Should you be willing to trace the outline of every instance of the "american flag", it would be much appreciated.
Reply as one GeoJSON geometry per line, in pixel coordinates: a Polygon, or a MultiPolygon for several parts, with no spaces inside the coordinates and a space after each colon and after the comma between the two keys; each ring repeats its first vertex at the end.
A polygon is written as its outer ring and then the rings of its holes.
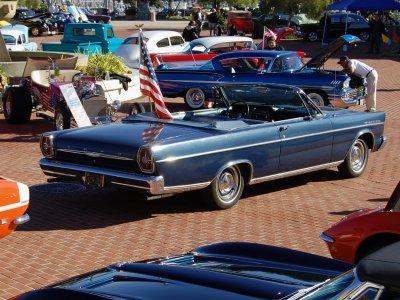
{"type": "Polygon", "coordinates": [[[271,37],[276,40],[277,38],[277,36],[275,32],[268,28],[269,27],[264,26],[264,37],[271,37]]]}
{"type": "Polygon", "coordinates": [[[146,43],[141,30],[139,30],[140,46],[140,65],[139,69],[140,83],[140,87],[142,94],[149,96],[153,100],[155,104],[155,110],[158,118],[167,119],[172,119],[172,116],[165,104],[163,98],[156,76],[147,47],[146,43]]]}
{"type": "Polygon", "coordinates": [[[142,133],[142,140],[147,143],[153,142],[159,135],[163,129],[165,127],[161,124],[151,124],[149,127],[149,128],[144,129],[142,133]]]}

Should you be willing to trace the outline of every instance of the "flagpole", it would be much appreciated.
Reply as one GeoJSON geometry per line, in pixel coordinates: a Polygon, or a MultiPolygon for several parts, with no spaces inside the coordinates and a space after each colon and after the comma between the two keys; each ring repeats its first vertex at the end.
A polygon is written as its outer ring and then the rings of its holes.
{"type": "MultiPolygon", "coordinates": [[[[138,38],[138,45],[141,46],[142,44],[141,36],[142,30],[142,28],[144,24],[142,24],[136,25],[138,24],[134,25],[137,27],[139,31],[138,38]]],[[[148,100],[149,104],[150,112],[153,112],[152,102],[150,96],[148,96],[148,100]]],[[[142,55],[139,55],[139,67],[142,62],[141,59],[142,61],[142,55]]]]}
{"type": "Polygon", "coordinates": [[[265,48],[265,26],[263,26],[263,30],[262,43],[262,50],[266,49],[265,48]]]}

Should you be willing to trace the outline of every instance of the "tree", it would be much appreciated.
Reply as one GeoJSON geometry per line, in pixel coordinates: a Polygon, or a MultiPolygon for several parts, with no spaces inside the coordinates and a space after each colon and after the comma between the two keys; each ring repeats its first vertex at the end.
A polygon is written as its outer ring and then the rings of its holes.
{"type": "Polygon", "coordinates": [[[18,0],[17,5],[21,7],[25,7],[29,9],[37,10],[40,9],[41,5],[41,0],[18,0]]]}
{"type": "Polygon", "coordinates": [[[260,0],[260,10],[265,14],[270,14],[279,12],[283,12],[290,15],[290,17],[295,14],[301,13],[305,13],[308,17],[313,18],[319,18],[324,10],[326,10],[328,4],[332,2],[329,0],[260,0]]]}
{"type": "MultiPolygon", "coordinates": [[[[220,7],[220,4],[223,3],[227,3],[229,6],[234,7],[253,7],[257,6],[259,1],[257,0],[225,0],[227,1],[221,0],[213,0],[213,6],[216,7],[220,7]]],[[[209,4],[211,2],[208,0],[198,0],[197,3],[201,5],[209,4]]]]}

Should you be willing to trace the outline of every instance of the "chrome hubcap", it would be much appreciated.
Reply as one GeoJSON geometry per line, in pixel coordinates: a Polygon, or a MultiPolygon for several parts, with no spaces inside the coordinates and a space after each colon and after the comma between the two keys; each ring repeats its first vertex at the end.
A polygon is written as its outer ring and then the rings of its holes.
{"type": "Polygon", "coordinates": [[[309,97],[313,102],[315,104],[318,106],[324,106],[324,101],[322,97],[321,96],[321,95],[313,93],[308,94],[309,97]]]}
{"type": "Polygon", "coordinates": [[[194,108],[198,108],[202,106],[204,103],[204,93],[200,90],[193,90],[189,95],[188,100],[190,107],[194,108]]]}
{"type": "Polygon", "coordinates": [[[230,202],[235,199],[234,198],[238,190],[239,186],[239,177],[237,171],[233,169],[232,169],[224,171],[221,175],[220,175],[218,183],[218,192],[221,198],[224,202],[230,202]]]}
{"type": "Polygon", "coordinates": [[[8,116],[10,115],[11,111],[11,102],[10,97],[7,97],[5,101],[5,110],[8,116]]]}
{"type": "Polygon", "coordinates": [[[350,156],[351,160],[351,166],[353,170],[357,172],[358,171],[362,170],[364,166],[365,160],[366,151],[364,146],[362,143],[358,142],[352,147],[350,156]]]}
{"type": "Polygon", "coordinates": [[[61,113],[57,114],[55,121],[56,126],[56,130],[63,130],[63,117],[61,113]]]}

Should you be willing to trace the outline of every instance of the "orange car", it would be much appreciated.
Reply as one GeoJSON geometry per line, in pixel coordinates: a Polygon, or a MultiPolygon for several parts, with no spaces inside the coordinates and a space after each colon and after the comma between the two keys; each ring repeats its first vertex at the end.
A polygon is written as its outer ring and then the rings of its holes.
{"type": "Polygon", "coordinates": [[[0,238],[2,238],[13,232],[15,230],[16,226],[24,223],[30,220],[29,214],[25,214],[29,204],[29,189],[27,185],[11,180],[4,178],[0,177],[0,238]]]}

